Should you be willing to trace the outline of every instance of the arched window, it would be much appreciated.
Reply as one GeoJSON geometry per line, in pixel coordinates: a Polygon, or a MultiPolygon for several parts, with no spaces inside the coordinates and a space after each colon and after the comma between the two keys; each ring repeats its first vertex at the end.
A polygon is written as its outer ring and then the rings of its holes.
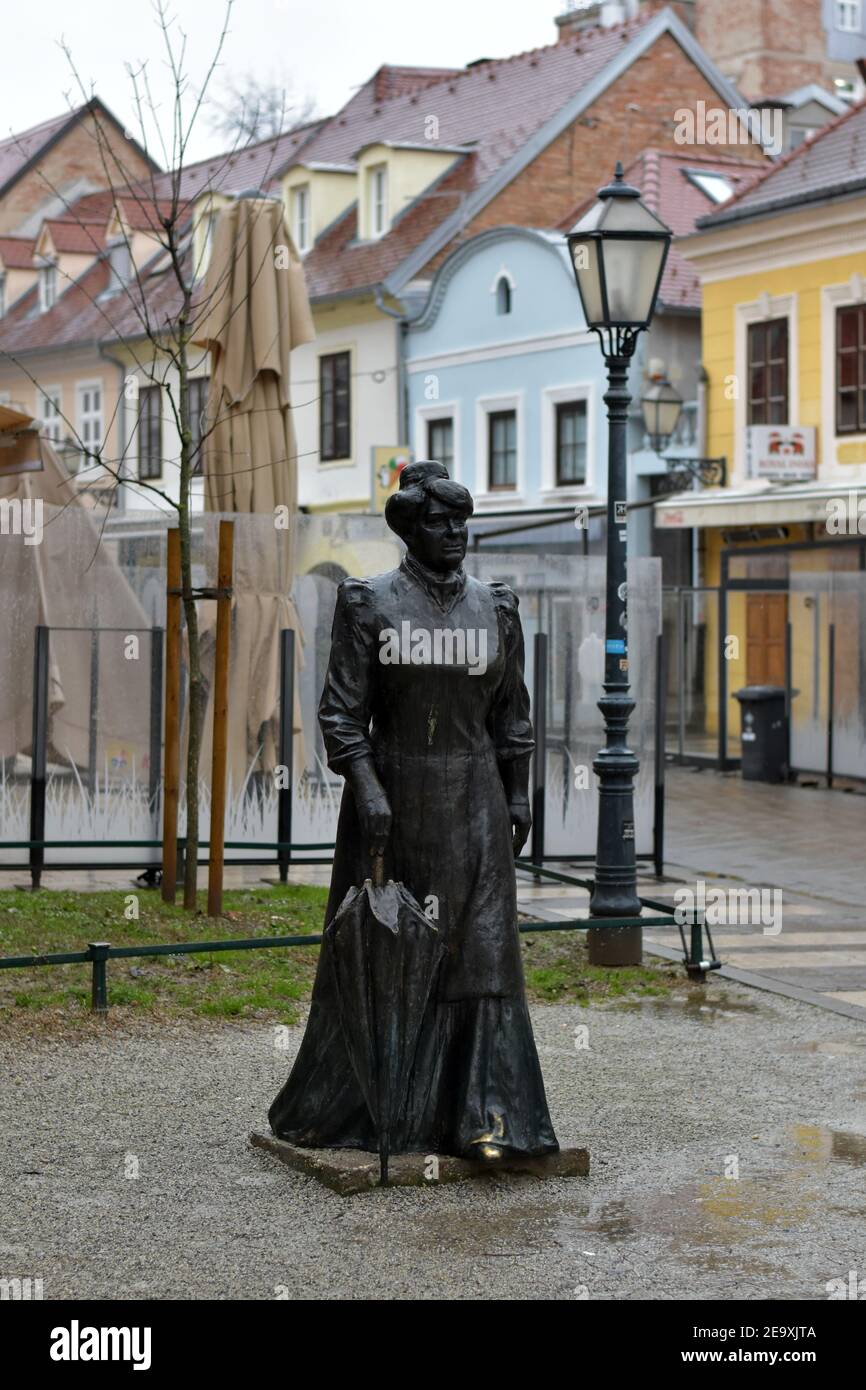
{"type": "Polygon", "coordinates": [[[504,275],[499,278],[496,288],[496,311],[498,315],[505,315],[511,313],[512,303],[512,292],[510,284],[507,278],[504,275]]]}

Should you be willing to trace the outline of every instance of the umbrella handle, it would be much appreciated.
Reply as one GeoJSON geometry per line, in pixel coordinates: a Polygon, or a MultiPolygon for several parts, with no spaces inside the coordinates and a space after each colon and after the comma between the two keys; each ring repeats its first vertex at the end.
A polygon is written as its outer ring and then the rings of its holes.
{"type": "Polygon", "coordinates": [[[383,887],[385,882],[384,875],[384,854],[373,854],[372,859],[371,881],[374,887],[383,887]]]}
{"type": "Polygon", "coordinates": [[[380,1136],[379,1146],[380,1168],[380,1186],[389,1186],[389,1180],[390,1133],[385,1129],[380,1136]]]}

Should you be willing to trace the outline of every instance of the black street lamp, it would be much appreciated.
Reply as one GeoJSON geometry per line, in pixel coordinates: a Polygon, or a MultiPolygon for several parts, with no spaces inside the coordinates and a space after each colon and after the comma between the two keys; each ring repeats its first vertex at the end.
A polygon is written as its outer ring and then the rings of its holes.
{"type": "MultiPolygon", "coordinates": [[[[609,426],[604,697],[598,702],[605,721],[606,744],[592,764],[599,780],[599,811],[595,882],[590,904],[591,918],[637,917],[641,912],[636,887],[633,781],[639,762],[626,743],[628,721],[635,704],[630,695],[627,625],[627,466],[628,370],[639,332],[651,322],[672,235],[671,231],[641,201],[639,191],[624,182],[622,167],[618,162],[613,183],[599,191],[598,200],[566,237],[587,325],[598,334],[608,373],[607,405],[609,426]]],[[[589,928],[589,961],[599,964],[635,964],[641,961],[641,928],[589,928]]]]}
{"type": "Polygon", "coordinates": [[[664,373],[652,376],[650,385],[641,396],[641,406],[645,428],[654,451],[659,452],[667,445],[675,430],[682,410],[683,399],[670,382],[664,373]]]}

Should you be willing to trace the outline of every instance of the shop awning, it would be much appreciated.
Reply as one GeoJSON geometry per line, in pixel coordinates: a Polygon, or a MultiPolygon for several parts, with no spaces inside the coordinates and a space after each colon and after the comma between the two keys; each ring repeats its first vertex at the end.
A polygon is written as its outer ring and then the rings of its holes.
{"type": "Polygon", "coordinates": [[[861,484],[846,485],[843,479],[832,485],[825,483],[773,484],[756,480],[736,488],[710,488],[679,493],[657,499],[653,508],[655,526],[662,529],[745,526],[805,522],[826,522],[829,514],[828,502],[832,499],[847,498],[849,493],[858,498],[866,498],[866,488],[861,484]]]}

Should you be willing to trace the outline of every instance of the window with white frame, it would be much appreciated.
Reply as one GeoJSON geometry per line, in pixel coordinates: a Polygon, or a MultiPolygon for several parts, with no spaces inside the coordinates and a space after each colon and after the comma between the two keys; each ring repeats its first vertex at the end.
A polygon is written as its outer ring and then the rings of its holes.
{"type": "Polygon", "coordinates": [[[370,235],[373,239],[382,236],[387,231],[388,211],[388,194],[387,165],[381,164],[371,168],[368,173],[369,217],[370,235]]]}
{"type": "Polygon", "coordinates": [[[840,306],[836,311],[836,434],[866,432],[866,303],[840,306]]]}
{"type": "Polygon", "coordinates": [[[39,303],[41,312],[46,312],[53,306],[57,298],[57,265],[53,262],[45,262],[39,270],[39,303]]]}
{"type": "Polygon", "coordinates": [[[555,406],[555,479],[557,487],[580,485],[586,483],[587,457],[587,399],[557,402],[555,406]]]}
{"type": "Polygon", "coordinates": [[[517,418],[516,411],[512,409],[488,413],[488,491],[515,490],[517,481],[517,418]]]}
{"type": "Polygon", "coordinates": [[[208,427],[206,416],[210,377],[204,376],[191,379],[188,383],[188,404],[191,439],[190,448],[193,462],[192,471],[194,476],[203,475],[204,452],[203,447],[208,427]]]}
{"type": "Polygon", "coordinates": [[[311,245],[310,202],[310,187],[308,183],[292,189],[292,228],[295,241],[298,252],[303,254],[309,250],[311,245]]]}
{"type": "Polygon", "coordinates": [[[103,404],[102,387],[100,383],[79,383],[77,387],[77,432],[82,445],[90,452],[96,453],[101,447],[103,442],[103,404]]]}
{"type": "Polygon", "coordinates": [[[753,323],[748,326],[747,345],[748,386],[747,395],[747,425],[789,424],[789,323],[787,316],[753,323]]]}
{"type": "Polygon", "coordinates": [[[427,458],[442,463],[451,472],[454,461],[454,425],[453,418],[449,416],[427,419],[427,458]]]}
{"type": "Polygon", "coordinates": [[[859,33],[861,26],[861,0],[837,0],[836,7],[836,28],[842,32],[859,33]]]}
{"type": "Polygon", "coordinates": [[[43,435],[48,439],[56,443],[61,442],[63,437],[62,402],[62,390],[60,386],[45,386],[39,396],[40,428],[43,435]]]}
{"type": "Polygon", "coordinates": [[[351,454],[351,354],[347,351],[323,355],[319,360],[320,415],[319,443],[320,463],[349,458],[351,454]]]}
{"type": "Polygon", "coordinates": [[[162,393],[159,384],[140,388],[139,395],[138,424],[138,477],[144,480],[159,479],[162,475],[162,393]]]}

